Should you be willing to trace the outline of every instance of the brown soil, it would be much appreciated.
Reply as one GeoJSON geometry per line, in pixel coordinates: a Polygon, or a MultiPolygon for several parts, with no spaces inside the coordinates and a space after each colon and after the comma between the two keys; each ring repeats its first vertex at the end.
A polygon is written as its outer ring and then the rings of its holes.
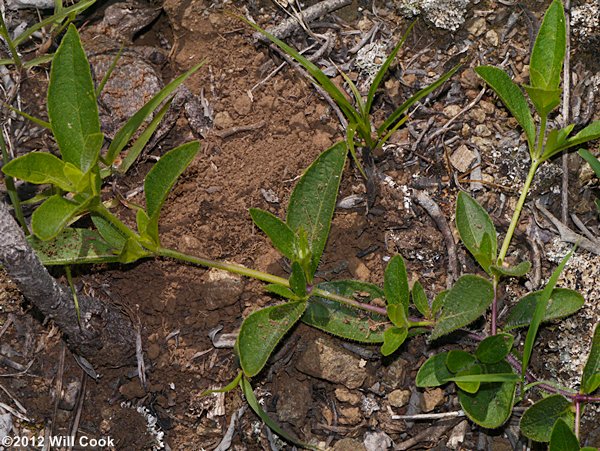
{"type": "MultiPolygon", "coordinates": [[[[79,398],[68,400],[68,386],[83,394],[79,435],[112,437],[118,450],[152,449],[157,444],[139,407],[158,419],[157,430],[164,432],[164,441],[172,450],[213,449],[222,439],[233,415],[246,404],[239,391],[202,398],[201,392],[226,385],[239,371],[232,348],[215,348],[208,333],[216,328],[234,334],[249,312],[281,301],[263,292],[261,282],[235,278],[225,283],[212,282],[208,270],[165,260],[151,260],[128,266],[81,268],[77,278],[79,288],[132,311],[140,327],[148,380],[144,389],[134,368],[96,368],[102,377],[97,381],[88,380],[60,339],[60,332],[37,317],[5,278],[1,282],[1,323],[12,322],[2,336],[2,355],[29,368],[24,372],[2,366],[2,384],[25,408],[32,423],[20,430],[39,435],[50,427],[53,435],[66,435],[73,422],[79,398]]],[[[164,68],[167,79],[206,58],[208,63],[186,84],[195,93],[203,92],[214,112],[215,127],[201,139],[202,151],[174,188],[160,220],[162,244],[190,254],[231,261],[286,277],[285,264],[251,220],[247,209],[258,206],[282,217],[296,178],[325,149],[344,136],[334,113],[304,78],[288,67],[262,82],[281,60],[263,45],[256,45],[247,27],[230,13],[250,13],[262,26],[283,19],[273,2],[227,2],[165,0],[164,13],[139,42],[155,43],[165,36],[173,46],[171,64],[164,68]],[[257,126],[252,130],[223,134],[239,126],[257,126]]],[[[252,382],[267,411],[301,439],[321,446],[332,445],[344,438],[362,440],[366,431],[384,431],[398,444],[438,424],[433,421],[413,425],[391,419],[391,413],[406,413],[407,407],[391,409],[386,396],[393,390],[413,390],[416,371],[433,349],[420,337],[408,342],[391,358],[381,359],[377,347],[351,345],[349,353],[363,359],[367,375],[359,390],[347,390],[341,385],[311,377],[298,369],[298,363],[317,338],[344,350],[342,341],[302,325],[295,328],[262,374],[252,382]],[[365,400],[372,400],[380,409],[370,412],[365,400]]],[[[444,239],[432,219],[398,188],[382,183],[381,193],[368,213],[364,207],[337,210],[319,274],[322,280],[356,278],[382,284],[386,255],[403,254],[412,280],[419,279],[430,296],[446,288],[448,260],[444,239]]],[[[393,146],[377,157],[378,170],[392,178],[396,186],[414,185],[416,180],[429,183],[430,192],[450,222],[457,190],[447,160],[449,150],[435,141],[427,148],[413,147],[430,117],[436,117],[431,133],[447,120],[449,103],[464,106],[482,89],[470,70],[483,57],[477,48],[457,57],[454,48],[470,35],[465,28],[477,18],[478,11],[494,9],[500,19],[510,13],[506,5],[485,1],[469,8],[466,24],[452,35],[420,22],[398,59],[403,63],[414,58],[414,66],[439,75],[462,57],[466,67],[457,75],[459,94],[450,94],[450,83],[415,116],[412,128],[398,131],[393,146]],[[435,52],[442,47],[447,56],[435,52]]],[[[277,443],[249,408],[235,422],[234,449],[276,449],[277,443]]],[[[523,173],[502,173],[502,159],[483,149],[484,167],[496,177],[479,198],[493,212],[502,193],[513,194],[497,185],[519,186],[523,173]]],[[[474,114],[467,115],[449,135],[464,138],[464,126],[485,125],[495,133],[509,134],[514,125],[486,94],[482,121],[474,114]]],[[[396,68],[377,104],[380,117],[425,82],[396,68]]],[[[381,20],[386,30],[396,30],[390,41],[395,43],[409,22],[392,13],[378,19],[357,4],[341,12],[348,30],[356,29],[361,19],[381,20]]],[[[470,425],[462,449],[506,449],[506,439],[470,425]]],[[[123,194],[140,186],[152,163],[150,159],[139,163],[110,189],[123,194]]],[[[152,153],[159,154],[194,137],[184,117],[152,153]]],[[[516,58],[515,72],[521,73],[529,40],[526,23],[519,21],[519,31],[511,37],[516,58]]],[[[365,192],[363,179],[351,163],[345,169],[340,198],[365,192]]],[[[442,449],[458,420],[452,420],[444,431],[416,443],[419,447],[442,449]]],[[[447,391],[437,405],[440,411],[457,410],[456,399],[447,391]]],[[[598,427],[592,419],[584,428],[598,447],[598,427]]],[[[484,57],[487,64],[498,64],[505,56],[497,49],[484,57]]],[[[298,47],[306,47],[306,36],[298,32],[291,41],[298,47]]],[[[467,271],[476,269],[471,258],[460,250],[467,271]]],[[[122,207],[118,214],[134,223],[134,212],[122,207]]],[[[505,221],[510,208],[495,211],[499,222],[505,221]]],[[[28,146],[35,148],[48,138],[39,137],[28,146]]],[[[338,37],[337,49],[347,46],[346,38],[338,37]]],[[[39,98],[29,95],[29,102],[40,107],[39,98]]],[[[543,7],[536,3],[533,12],[539,17],[543,7]]],[[[516,242],[523,253],[528,252],[525,242],[516,242]]],[[[523,284],[515,285],[512,292],[524,292],[523,284]]],[[[560,197],[546,192],[557,206],[560,197]]],[[[493,23],[501,33],[502,18],[493,23]]],[[[129,200],[142,203],[142,194],[129,200]]],[[[575,196],[579,194],[579,185],[571,187],[575,196]]]]}

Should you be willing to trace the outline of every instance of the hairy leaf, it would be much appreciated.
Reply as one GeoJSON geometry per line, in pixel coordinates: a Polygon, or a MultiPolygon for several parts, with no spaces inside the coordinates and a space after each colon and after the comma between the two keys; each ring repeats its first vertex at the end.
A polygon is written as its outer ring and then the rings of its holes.
{"type": "Polygon", "coordinates": [[[542,117],[547,117],[551,111],[555,109],[561,102],[562,89],[549,89],[537,88],[532,86],[524,85],[524,88],[528,94],[530,99],[539,115],[542,117]]]}
{"type": "Polygon", "coordinates": [[[457,373],[471,366],[476,362],[476,358],[471,354],[465,351],[459,350],[452,350],[448,352],[446,360],[446,365],[449,371],[453,373],[457,373]]]}
{"type": "Polygon", "coordinates": [[[429,305],[427,297],[422,285],[417,281],[416,281],[413,286],[411,293],[413,303],[419,312],[426,318],[430,318],[432,315],[431,307],[429,305]]]}
{"type": "Polygon", "coordinates": [[[487,280],[475,275],[464,275],[457,280],[446,296],[441,313],[431,334],[431,338],[435,339],[467,325],[479,318],[486,310],[493,300],[493,291],[492,284],[487,280]]]}
{"type": "Polygon", "coordinates": [[[528,141],[530,152],[535,148],[536,136],[535,124],[530,110],[525,97],[520,89],[503,70],[490,66],[482,66],[475,68],[475,72],[492,88],[524,130],[528,141]]]}
{"type": "Polygon", "coordinates": [[[147,230],[150,236],[158,238],[158,220],[161,209],[171,189],[179,177],[192,161],[200,149],[200,145],[198,141],[193,141],[184,144],[173,149],[166,153],[153,167],[147,175],[144,184],[144,188],[146,199],[146,209],[149,220],[147,230]]]}
{"type": "Polygon", "coordinates": [[[81,206],[77,203],[66,199],[59,195],[54,195],[50,197],[35,210],[32,216],[32,229],[34,234],[41,240],[49,240],[57,236],[77,213],[81,211],[81,206]]]}
{"type": "Polygon", "coordinates": [[[294,232],[280,219],[274,215],[266,211],[256,208],[250,208],[250,214],[254,222],[269,238],[274,246],[282,255],[291,260],[294,260],[294,243],[295,239],[294,232]]]}
{"type": "Polygon", "coordinates": [[[68,162],[79,168],[83,172],[87,172],[97,161],[102,143],[98,111],[90,67],[77,32],[75,26],[71,24],[61,42],[52,62],[48,92],[48,114],[54,135],[64,161],[68,162]]]}
{"type": "Polygon", "coordinates": [[[532,52],[530,60],[530,80],[533,87],[551,90],[559,87],[560,83],[563,62],[566,50],[566,34],[564,10],[560,0],[554,0],[546,12],[538,33],[532,52]]]}
{"type": "Polygon", "coordinates": [[[103,217],[92,213],[91,218],[93,223],[97,229],[102,238],[112,247],[116,249],[121,250],[125,244],[127,238],[108,221],[103,217]]]}
{"type": "MultiPolygon", "coordinates": [[[[316,296],[312,296],[309,300],[307,309],[302,318],[302,322],[337,336],[356,341],[368,343],[380,343],[384,341],[384,329],[389,323],[386,316],[359,310],[338,302],[316,296]]],[[[316,287],[330,293],[354,299],[363,303],[368,303],[376,299],[383,300],[384,295],[383,291],[375,285],[363,282],[350,280],[337,281],[321,283],[316,287]]]]}
{"type": "Polygon", "coordinates": [[[295,301],[261,309],[250,314],[243,322],[238,336],[237,347],[239,353],[240,363],[245,375],[249,377],[257,375],[262,369],[271,353],[282,338],[301,317],[306,307],[306,301],[295,301]]]}
{"type": "Polygon", "coordinates": [[[392,354],[403,344],[407,337],[408,333],[408,329],[405,327],[399,327],[393,326],[385,330],[384,335],[384,342],[381,347],[381,351],[382,355],[387,356],[392,354]]]}
{"type": "Polygon", "coordinates": [[[549,451],[574,451],[579,450],[579,442],[576,435],[566,422],[562,418],[556,419],[556,421],[552,429],[551,437],[550,438],[549,451]]]}
{"type": "MultiPolygon", "coordinates": [[[[555,288],[552,292],[542,321],[547,322],[573,314],[582,307],[585,301],[582,295],[573,290],[560,288],[555,288]]],[[[504,329],[508,331],[516,328],[528,326],[531,322],[536,306],[539,301],[542,291],[536,291],[526,295],[513,307],[509,313],[504,329]]]]}
{"type": "Polygon", "coordinates": [[[487,364],[493,364],[499,362],[506,357],[512,348],[514,338],[512,335],[505,333],[501,333],[486,338],[481,342],[479,343],[475,354],[478,360],[487,364]]]}
{"type": "Polygon", "coordinates": [[[495,265],[491,265],[490,268],[492,274],[498,276],[521,277],[527,274],[531,268],[531,263],[528,261],[524,261],[512,267],[508,267],[495,265]]]}
{"type": "Polygon", "coordinates": [[[497,236],[495,227],[488,213],[472,198],[464,192],[460,192],[458,196],[456,210],[456,223],[461,239],[464,244],[484,270],[489,274],[491,265],[495,262],[497,254],[497,236]]]}
{"type": "Polygon", "coordinates": [[[574,413],[572,409],[572,403],[564,397],[560,395],[551,395],[537,402],[524,413],[520,422],[520,427],[522,434],[533,440],[541,442],[549,442],[551,437],[552,428],[558,419],[562,419],[568,425],[574,424],[574,413]]]}
{"type": "Polygon", "coordinates": [[[395,255],[390,260],[385,270],[384,279],[384,289],[386,300],[389,305],[399,304],[403,306],[405,313],[408,314],[408,309],[410,296],[410,292],[407,272],[403,258],[399,255],[395,255]]]}
{"type": "Polygon", "coordinates": [[[28,236],[27,240],[45,266],[117,262],[120,248],[116,248],[108,244],[98,232],[87,229],[75,228],[66,228],[59,233],[55,238],[49,241],[43,241],[34,236],[28,236]]]}
{"type": "Polygon", "coordinates": [[[292,269],[291,274],[289,280],[291,290],[300,298],[304,298],[307,294],[307,282],[305,276],[304,270],[298,262],[294,261],[292,264],[292,269]]]}
{"type": "Polygon", "coordinates": [[[433,387],[442,385],[448,382],[453,375],[448,369],[446,363],[448,355],[448,352],[443,352],[432,356],[421,366],[416,376],[415,382],[417,387],[433,387]]]}
{"type": "MultiPolygon", "coordinates": [[[[469,393],[459,388],[458,395],[459,401],[466,415],[474,422],[483,427],[493,429],[499,427],[506,422],[511,415],[516,388],[516,380],[504,382],[482,382],[479,387],[476,393],[469,393]]],[[[505,360],[492,365],[483,365],[484,373],[490,375],[501,376],[513,374],[513,379],[519,377],[512,372],[512,368],[505,360]]]]}
{"type": "Polygon", "coordinates": [[[286,221],[291,230],[296,233],[302,228],[306,231],[309,245],[312,254],[310,268],[311,274],[306,278],[311,279],[317,268],[328,237],[342,173],[346,159],[346,147],[343,142],[336,144],[321,154],[308,168],[298,182],[290,198],[286,221]]]}
{"type": "Polygon", "coordinates": [[[54,155],[44,152],[33,152],[17,158],[6,164],[2,169],[5,174],[35,184],[52,184],[65,191],[74,191],[76,186],[83,176],[83,173],[76,167],[70,163],[65,163],[54,155]],[[68,164],[70,170],[65,170],[68,164]]]}

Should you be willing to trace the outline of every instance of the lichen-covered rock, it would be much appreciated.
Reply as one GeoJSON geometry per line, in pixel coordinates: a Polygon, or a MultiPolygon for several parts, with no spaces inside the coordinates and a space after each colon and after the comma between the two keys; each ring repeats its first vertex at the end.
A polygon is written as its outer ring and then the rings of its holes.
{"type": "Polygon", "coordinates": [[[465,19],[464,15],[468,4],[470,0],[401,0],[398,5],[400,13],[406,16],[413,16],[421,14],[429,21],[433,23],[436,27],[454,31],[458,29],[465,19]]]}

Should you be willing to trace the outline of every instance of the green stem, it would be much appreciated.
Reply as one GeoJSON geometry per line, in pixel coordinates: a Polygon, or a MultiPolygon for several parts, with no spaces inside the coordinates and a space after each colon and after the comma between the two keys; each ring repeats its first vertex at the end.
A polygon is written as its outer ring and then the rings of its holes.
{"type": "Polygon", "coordinates": [[[219,269],[259,280],[266,282],[284,286],[289,288],[289,284],[288,280],[274,275],[251,269],[239,264],[221,262],[193,256],[179,252],[175,250],[161,247],[155,250],[156,255],[175,259],[202,266],[219,269]]]}
{"type": "MultiPolygon", "coordinates": [[[[287,279],[264,272],[251,269],[239,264],[228,263],[197,257],[182,253],[172,249],[160,247],[155,250],[155,255],[174,259],[206,267],[219,269],[266,282],[283,286],[289,289],[290,285],[287,279]]],[[[387,309],[367,304],[317,288],[313,288],[311,295],[317,296],[338,302],[363,310],[387,316],[387,309]]]]}
{"type": "Polygon", "coordinates": [[[502,245],[498,259],[498,265],[501,266],[505,258],[515,230],[529,190],[535,174],[540,163],[537,158],[533,160],[519,198],[510,224],[502,245]]]}

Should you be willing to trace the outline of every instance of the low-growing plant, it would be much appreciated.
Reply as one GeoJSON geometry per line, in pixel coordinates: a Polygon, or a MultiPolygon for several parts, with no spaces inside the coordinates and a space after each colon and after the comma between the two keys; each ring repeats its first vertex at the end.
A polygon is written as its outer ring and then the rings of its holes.
{"type": "Polygon", "coordinates": [[[343,71],[338,70],[346,82],[354,99],[354,105],[345,95],[330,79],[321,69],[293,48],[254,23],[243,19],[248,24],[267,38],[274,44],[304,67],[313,79],[313,83],[323,88],[337,105],[347,121],[346,134],[346,144],[357,167],[365,178],[368,178],[356,154],[356,147],[360,146],[363,150],[363,160],[368,159],[371,152],[385,144],[396,130],[404,124],[409,117],[408,110],[420,100],[428,95],[443,84],[447,80],[459,69],[460,65],[454,67],[431,84],[421,89],[395,109],[380,126],[375,126],[371,117],[376,94],[388,70],[411,31],[416,22],[412,23],[377,72],[365,98],[361,93],[356,85],[343,71]]]}
{"type": "Polygon", "coordinates": [[[564,13],[560,1],[555,0],[548,9],[534,45],[531,61],[531,86],[525,87],[541,120],[538,132],[524,95],[505,73],[493,67],[480,67],[476,71],[496,92],[524,129],[530,150],[531,167],[507,233],[498,252],[498,238],[494,224],[485,209],[466,193],[459,193],[456,208],[456,224],[461,240],[487,276],[463,274],[449,290],[442,291],[430,300],[419,281],[410,286],[403,257],[394,255],[385,268],[383,288],[366,281],[346,280],[316,283],[315,276],[328,236],[348,151],[343,141],[324,151],[300,177],[291,195],[285,221],[261,209],[250,209],[252,220],[268,236],[276,249],[290,261],[291,273],[287,279],[238,265],[185,254],[161,246],[158,228],[159,214],[173,184],[198,153],[199,142],[186,143],[166,153],[153,167],[144,180],[145,208],[137,207],[136,230],[130,228],[111,212],[100,197],[103,171],[108,171],[134,132],[133,117],[103,157],[99,154],[103,138],[100,132],[95,92],[86,59],[74,27],[69,28],[53,60],[48,97],[49,123],[63,158],[36,152],[13,160],[2,169],[6,174],[32,183],[51,184],[55,192],[33,213],[31,243],[46,265],[104,262],[130,263],[141,258],[164,257],[232,272],[267,282],[266,289],[287,301],[255,311],[243,320],[235,346],[241,368],[234,380],[221,392],[240,387],[252,409],[278,434],[296,444],[311,448],[283,430],[267,415],[256,398],[250,381],[264,369],[275,347],[299,321],[345,339],[368,344],[379,344],[383,355],[393,354],[411,335],[428,333],[431,341],[459,330],[479,342],[473,352],[454,349],[431,356],[419,370],[415,381],[418,387],[440,386],[454,381],[463,412],[476,424],[491,429],[502,427],[511,415],[515,404],[526,399],[534,386],[547,395],[522,414],[521,432],[534,441],[549,442],[551,449],[579,449],[578,425],[584,402],[600,402],[600,396],[593,396],[600,386],[600,327],[596,326],[589,355],[581,379],[579,393],[549,381],[538,381],[528,369],[540,324],[574,314],[585,302],[577,291],[556,287],[558,278],[572,253],[567,254],[542,290],[527,294],[512,308],[503,324],[498,326],[496,308],[501,279],[522,276],[530,269],[529,261],[507,267],[505,259],[530,186],[539,165],[561,151],[600,137],[600,123],[594,122],[571,138],[572,126],[546,132],[548,115],[560,102],[560,72],[564,55],[564,13]],[[489,335],[465,328],[487,313],[491,306],[489,335]],[[90,215],[96,230],[69,226],[85,213],[90,215]],[[520,352],[513,330],[528,328],[524,345],[520,352]]]}

